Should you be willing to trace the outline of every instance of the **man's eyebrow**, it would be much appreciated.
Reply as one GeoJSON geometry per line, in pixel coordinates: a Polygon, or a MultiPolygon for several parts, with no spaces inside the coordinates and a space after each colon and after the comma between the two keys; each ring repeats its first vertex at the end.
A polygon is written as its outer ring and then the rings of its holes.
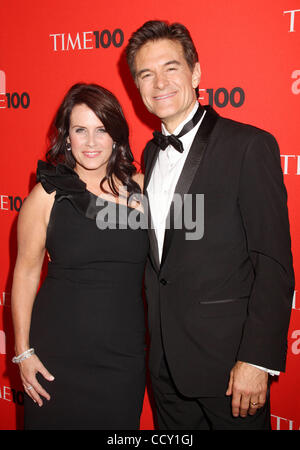
{"type": "Polygon", "coordinates": [[[169,61],[164,64],[165,66],[170,65],[171,65],[175,64],[179,66],[180,65],[182,64],[178,61],[176,60],[172,60],[170,61],[169,61]]]}
{"type": "MultiPolygon", "coordinates": [[[[182,65],[181,64],[179,61],[175,60],[170,60],[172,61],[167,61],[167,62],[163,64],[163,66],[174,65],[174,64],[178,66],[182,65]]],[[[136,77],[138,77],[142,75],[143,73],[147,72],[151,72],[151,69],[145,68],[137,72],[136,77]]]]}
{"type": "Polygon", "coordinates": [[[143,74],[143,73],[148,72],[151,70],[146,68],[144,69],[142,69],[136,73],[136,77],[138,77],[143,74]]]}

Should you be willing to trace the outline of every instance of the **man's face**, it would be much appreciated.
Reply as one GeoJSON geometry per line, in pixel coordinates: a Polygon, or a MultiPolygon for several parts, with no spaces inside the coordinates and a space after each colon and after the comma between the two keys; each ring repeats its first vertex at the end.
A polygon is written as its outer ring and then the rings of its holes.
{"type": "Polygon", "coordinates": [[[140,48],[135,57],[136,79],[136,83],[146,108],[162,120],[169,132],[172,132],[187,116],[192,109],[196,100],[195,88],[199,85],[200,79],[200,66],[197,62],[192,72],[184,56],[183,49],[179,42],[166,39],[161,39],[156,41],[149,41],[140,48]]]}

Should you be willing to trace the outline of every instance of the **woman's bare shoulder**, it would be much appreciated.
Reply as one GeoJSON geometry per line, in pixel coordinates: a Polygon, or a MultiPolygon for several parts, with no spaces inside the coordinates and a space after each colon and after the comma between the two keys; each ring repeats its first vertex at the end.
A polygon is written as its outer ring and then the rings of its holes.
{"type": "Polygon", "coordinates": [[[40,217],[43,219],[48,216],[48,214],[52,207],[54,202],[55,192],[48,194],[43,187],[41,183],[37,183],[26,198],[22,205],[20,212],[20,217],[30,215],[36,218],[40,217]]]}
{"type": "Polygon", "coordinates": [[[137,173],[133,176],[133,180],[137,183],[138,183],[141,189],[142,190],[143,190],[144,180],[144,174],[140,173],[137,173]]]}

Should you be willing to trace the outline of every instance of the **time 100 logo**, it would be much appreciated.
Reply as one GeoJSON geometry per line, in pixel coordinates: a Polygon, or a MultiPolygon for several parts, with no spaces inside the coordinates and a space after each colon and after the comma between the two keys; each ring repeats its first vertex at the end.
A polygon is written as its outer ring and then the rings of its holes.
{"type": "Polygon", "coordinates": [[[15,109],[20,108],[27,109],[30,104],[30,97],[28,93],[24,92],[20,94],[18,92],[8,93],[6,91],[6,73],[2,70],[0,70],[0,109],[11,108],[15,109]]]}
{"type": "Polygon", "coordinates": [[[28,93],[23,91],[22,95],[16,92],[12,92],[14,93],[5,93],[0,94],[0,108],[11,108],[15,109],[20,108],[26,109],[29,107],[30,103],[30,97],[28,93]]]}
{"type": "MultiPolygon", "coordinates": [[[[207,93],[208,97],[208,104],[211,106],[216,106],[220,108],[226,107],[228,104],[236,108],[240,107],[244,104],[245,98],[245,94],[244,90],[240,87],[235,87],[229,91],[228,89],[222,87],[215,90],[210,88],[208,89],[199,89],[199,92],[203,92],[207,93]]],[[[201,100],[205,100],[205,98],[200,96],[199,99],[201,100]]]]}

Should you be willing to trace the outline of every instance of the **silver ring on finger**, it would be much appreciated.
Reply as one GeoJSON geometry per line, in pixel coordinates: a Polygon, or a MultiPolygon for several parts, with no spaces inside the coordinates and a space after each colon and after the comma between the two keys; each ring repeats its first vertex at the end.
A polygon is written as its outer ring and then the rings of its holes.
{"type": "Polygon", "coordinates": [[[27,390],[28,391],[33,389],[33,386],[29,385],[30,386],[24,386],[25,390],[27,390]]]}

